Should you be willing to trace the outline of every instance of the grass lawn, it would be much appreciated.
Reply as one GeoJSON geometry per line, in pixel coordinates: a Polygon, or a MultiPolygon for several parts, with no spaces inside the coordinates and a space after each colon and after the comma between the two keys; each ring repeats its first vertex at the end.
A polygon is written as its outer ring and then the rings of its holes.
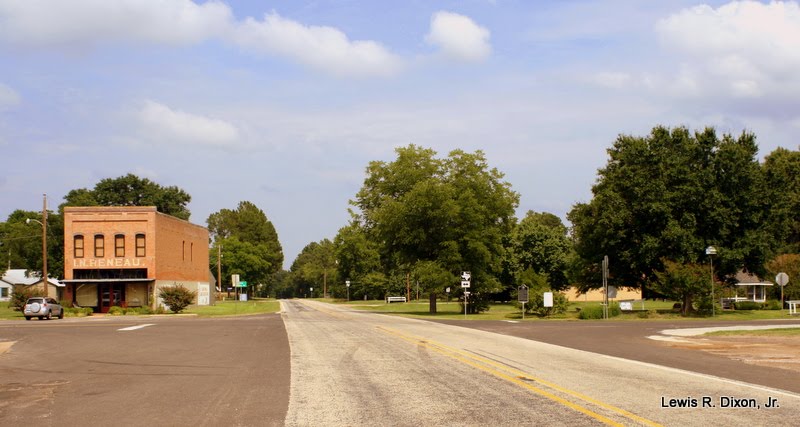
{"type": "Polygon", "coordinates": [[[197,306],[186,309],[183,313],[196,314],[202,317],[227,316],[249,314],[274,313],[280,311],[280,303],[274,299],[253,299],[248,301],[217,301],[215,305],[211,306],[197,306]]]}
{"type": "Polygon", "coordinates": [[[719,331],[711,332],[704,334],[704,336],[800,336],[800,327],[796,328],[782,328],[774,329],[752,330],[719,331]]]}
{"type": "Polygon", "coordinates": [[[15,311],[8,307],[8,302],[2,301],[0,304],[0,319],[7,320],[21,319],[24,320],[24,317],[21,311],[15,311]]]}
{"type": "MultiPolygon", "coordinates": [[[[373,312],[390,314],[408,317],[446,319],[465,319],[463,309],[459,302],[453,301],[449,302],[437,301],[437,314],[429,314],[429,302],[425,300],[388,304],[382,300],[371,300],[369,301],[334,301],[338,304],[344,304],[355,309],[373,312]]],[[[637,301],[633,303],[634,312],[624,313],[611,319],[639,321],[648,319],[691,320],[711,320],[711,316],[695,316],[683,317],[672,309],[674,302],[670,301],[637,301]]],[[[789,318],[786,311],[774,310],[741,310],[717,312],[713,320],[736,320],[785,319],[789,318]]],[[[487,312],[467,315],[467,320],[522,320],[521,311],[511,303],[493,303],[487,312]]],[[[553,319],[568,320],[578,320],[578,310],[591,306],[599,306],[600,302],[571,302],[566,313],[542,318],[527,313],[524,321],[532,321],[553,319]]],[[[328,303],[334,300],[323,300],[328,303]]]]}
{"type": "MultiPolygon", "coordinates": [[[[274,299],[256,299],[248,301],[219,301],[213,306],[200,306],[187,308],[183,313],[197,314],[199,316],[204,317],[223,316],[253,314],[270,313],[274,313],[280,311],[280,303],[274,299]]],[[[24,320],[23,312],[15,311],[8,307],[6,302],[0,302],[0,320],[24,320]]]]}

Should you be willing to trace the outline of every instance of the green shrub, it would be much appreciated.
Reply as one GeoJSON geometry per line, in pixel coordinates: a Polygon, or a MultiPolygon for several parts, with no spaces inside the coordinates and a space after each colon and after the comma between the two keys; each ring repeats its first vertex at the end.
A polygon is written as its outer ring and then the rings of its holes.
{"type": "Polygon", "coordinates": [[[65,309],[65,314],[70,317],[80,317],[91,316],[94,312],[91,307],[69,307],[65,309]]]}
{"type": "Polygon", "coordinates": [[[763,304],[763,309],[766,310],[780,310],[781,308],[781,302],[776,300],[770,300],[763,304]]]}
{"type": "Polygon", "coordinates": [[[109,310],[107,314],[116,316],[125,314],[125,310],[122,307],[118,306],[112,306],[109,310]]]}
{"type": "Polygon", "coordinates": [[[44,296],[44,290],[30,286],[14,286],[8,306],[15,311],[22,311],[27,300],[32,297],[39,297],[44,296]]]}
{"type": "Polygon", "coordinates": [[[159,296],[172,312],[179,313],[192,304],[196,296],[196,292],[192,291],[181,285],[162,287],[159,292],[159,296]]]}
{"type": "Polygon", "coordinates": [[[58,302],[62,307],[66,308],[70,308],[74,306],[73,305],[72,301],[62,300],[58,302]]]}
{"type": "Polygon", "coordinates": [[[706,316],[710,316],[714,312],[718,313],[722,312],[722,307],[717,299],[712,300],[710,294],[706,293],[702,293],[698,295],[695,295],[693,305],[699,315],[706,316]]]}
{"type": "Polygon", "coordinates": [[[150,308],[146,307],[130,307],[125,310],[125,315],[144,315],[151,314],[150,308]]]}
{"type": "Polygon", "coordinates": [[[652,309],[645,311],[641,311],[637,313],[637,317],[639,318],[646,319],[656,318],[660,317],[658,311],[654,309],[652,309]]]}
{"type": "Polygon", "coordinates": [[[739,301],[734,304],[735,309],[738,310],[757,310],[761,309],[761,304],[753,301],[739,301]]]}
{"type": "MultiPolygon", "coordinates": [[[[562,314],[568,310],[569,304],[568,298],[562,292],[553,291],[553,307],[544,307],[544,294],[545,290],[535,289],[531,292],[529,289],[529,301],[525,306],[525,313],[537,315],[540,317],[562,314]]],[[[514,304],[516,308],[521,309],[523,304],[515,300],[514,304]]]]}
{"type": "MultiPolygon", "coordinates": [[[[578,319],[603,319],[603,305],[591,305],[583,308],[578,314],[578,319]]],[[[610,303],[608,311],[608,317],[615,317],[620,315],[621,311],[617,303],[610,303]]]]}

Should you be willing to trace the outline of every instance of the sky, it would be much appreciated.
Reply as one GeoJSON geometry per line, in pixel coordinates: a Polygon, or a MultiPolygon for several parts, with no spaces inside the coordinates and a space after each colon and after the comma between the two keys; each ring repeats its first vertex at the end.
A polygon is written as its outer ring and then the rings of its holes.
{"type": "Polygon", "coordinates": [[[288,267],[307,243],[333,237],[349,220],[350,202],[362,186],[369,161],[393,161],[396,148],[412,144],[433,149],[443,158],[453,149],[480,150],[520,195],[519,218],[529,210],[553,213],[564,219],[574,204],[591,200],[591,188],[608,159],[606,151],[620,134],[644,136],[656,125],[700,130],[711,125],[721,134],[755,133],[762,158],[778,147],[799,150],[800,118],[800,6],[798,2],[585,0],[531,1],[520,0],[406,1],[351,0],[285,1],[243,0],[214,1],[166,0],[0,0],[0,221],[17,209],[41,211],[43,193],[54,211],[71,189],[92,188],[98,181],[132,173],[165,186],[178,186],[191,194],[191,222],[205,226],[208,215],[246,200],[258,205],[277,229],[288,267]]]}

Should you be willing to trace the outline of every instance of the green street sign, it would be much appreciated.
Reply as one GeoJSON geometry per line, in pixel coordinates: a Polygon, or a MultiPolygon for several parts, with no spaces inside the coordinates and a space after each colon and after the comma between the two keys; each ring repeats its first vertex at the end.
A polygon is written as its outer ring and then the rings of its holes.
{"type": "Polygon", "coordinates": [[[239,287],[247,287],[247,285],[248,285],[246,281],[240,281],[239,283],[239,287]]]}

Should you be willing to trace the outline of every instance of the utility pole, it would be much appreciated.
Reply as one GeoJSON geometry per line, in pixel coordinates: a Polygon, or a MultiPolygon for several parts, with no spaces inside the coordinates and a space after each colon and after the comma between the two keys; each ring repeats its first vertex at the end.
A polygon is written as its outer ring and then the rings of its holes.
{"type": "Polygon", "coordinates": [[[217,282],[221,292],[222,290],[222,286],[223,286],[222,282],[221,269],[221,245],[218,245],[218,251],[217,268],[218,272],[217,277],[217,282]]]}
{"type": "Polygon", "coordinates": [[[42,277],[44,281],[44,296],[47,297],[48,295],[48,289],[49,285],[48,281],[47,262],[47,238],[46,240],[47,232],[47,198],[46,194],[43,194],[42,226],[42,238],[43,258],[42,277]]]}

